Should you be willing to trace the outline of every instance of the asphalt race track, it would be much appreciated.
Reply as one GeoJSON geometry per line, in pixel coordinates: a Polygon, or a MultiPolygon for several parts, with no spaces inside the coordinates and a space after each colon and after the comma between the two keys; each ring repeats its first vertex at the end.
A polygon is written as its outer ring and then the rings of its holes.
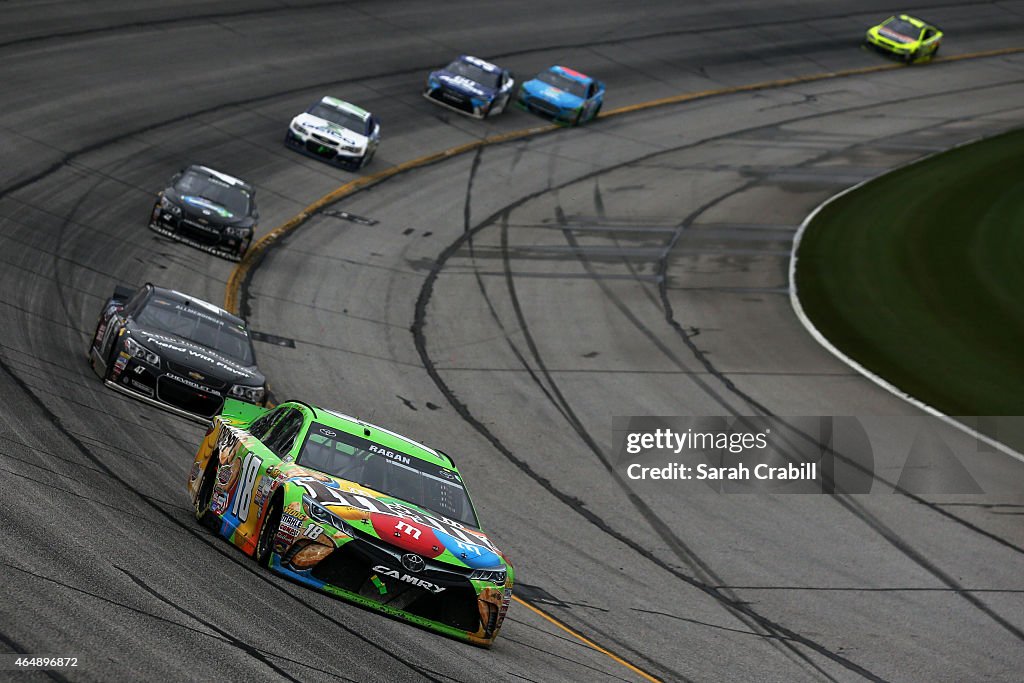
{"type": "MultiPolygon", "coordinates": [[[[873,496],[680,494],[617,476],[611,445],[613,415],[916,415],[920,412],[851,371],[814,342],[791,311],[787,278],[792,237],[807,212],[839,190],[935,151],[1019,126],[1024,116],[1024,53],[901,68],[718,96],[600,119],[590,125],[492,145],[396,176],[322,212],[269,249],[242,289],[241,305],[254,329],[287,341],[256,346],[276,396],[332,405],[446,449],[459,461],[489,533],[517,565],[519,596],[648,675],[663,680],[1018,680],[1024,668],[1024,463],[997,452],[965,464],[983,494],[969,497],[893,493],[894,472],[877,471],[873,496]],[[341,209],[375,224],[346,221],[341,209]]],[[[857,47],[864,29],[894,9],[883,2],[523,2],[512,3],[316,2],[5,2],[0,5],[0,145],[0,443],[3,597],[0,601],[0,651],[80,657],[79,669],[21,676],[77,680],[533,680],[641,680],[640,674],[517,603],[492,650],[474,648],[290,584],[197,527],[184,486],[202,428],[104,389],[84,359],[99,307],[117,283],[155,282],[221,303],[233,264],[156,236],[144,227],[156,192],[187,163],[206,163],[257,185],[263,234],[356,175],[293,153],[281,144],[287,121],[325,93],[368,107],[383,120],[383,142],[366,175],[456,145],[541,123],[518,109],[481,123],[428,104],[419,94],[427,71],[463,51],[510,66],[520,80],[552,62],[573,66],[608,83],[605,111],[662,97],[890,63],[857,47]]],[[[938,2],[904,6],[946,29],[943,57],[1024,45],[1024,0],[994,3],[938,2]]],[[[950,427],[939,436],[953,445],[969,439],[950,427]]]]}

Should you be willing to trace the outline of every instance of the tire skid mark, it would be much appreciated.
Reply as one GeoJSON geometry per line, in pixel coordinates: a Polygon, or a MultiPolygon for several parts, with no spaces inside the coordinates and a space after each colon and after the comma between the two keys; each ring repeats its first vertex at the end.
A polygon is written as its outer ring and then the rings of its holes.
{"type": "MultiPolygon", "coordinates": [[[[229,644],[235,644],[226,637],[218,633],[206,623],[201,621],[203,625],[208,627],[211,631],[205,631],[188,625],[130,605],[61,581],[25,568],[5,562],[0,562],[5,567],[13,571],[19,572],[39,580],[97,600],[147,618],[169,625],[174,626],[201,636],[229,644]]],[[[337,672],[319,669],[301,660],[294,659],[286,655],[262,649],[255,648],[259,653],[278,659],[354,683],[354,679],[347,678],[337,672]]],[[[122,568],[114,567],[123,572],[122,568]]]]}
{"type": "MultiPolygon", "coordinates": [[[[473,271],[478,288],[487,306],[490,316],[499,328],[509,348],[532,379],[553,405],[566,419],[570,419],[561,406],[549,392],[547,388],[537,375],[513,340],[496,310],[483,282],[478,268],[474,267],[473,271]]],[[[467,245],[471,260],[475,264],[474,243],[472,237],[475,232],[471,223],[472,191],[476,174],[479,168],[484,148],[479,146],[476,151],[468,178],[463,213],[463,233],[467,238],[467,245]]],[[[621,648],[628,650],[634,655],[663,670],[671,672],[679,678],[684,679],[678,672],[625,644],[621,639],[605,634],[607,638],[621,648]]],[[[502,214],[503,223],[507,225],[508,211],[502,214]]],[[[605,653],[610,655],[613,659],[622,663],[616,654],[605,653]]],[[[524,334],[528,334],[528,330],[524,327],[519,328],[524,334]]],[[[592,624],[587,625],[595,630],[592,624]]],[[[633,667],[627,662],[627,667],[633,667]]]]}
{"type": "MultiPolygon", "coordinates": [[[[473,274],[478,288],[485,302],[492,319],[498,327],[511,351],[522,366],[544,394],[561,413],[561,408],[553,399],[544,384],[540,380],[511,337],[511,333],[505,326],[496,310],[484,284],[480,271],[476,266],[471,215],[472,191],[475,177],[483,151],[483,146],[476,150],[468,181],[464,204],[463,219],[463,234],[467,235],[467,247],[473,267],[473,274]]],[[[507,220],[507,213],[502,220],[507,220]]]]}
{"type": "MultiPolygon", "coordinates": [[[[427,350],[425,333],[427,308],[436,281],[446,262],[479,231],[498,220],[501,215],[545,193],[601,175],[616,167],[609,167],[583,175],[554,188],[548,188],[518,199],[459,237],[441,253],[427,277],[417,298],[412,330],[417,350],[428,374],[451,405],[459,414],[513,464],[560,500],[607,533],[664,569],[726,604],[733,604],[737,610],[746,613],[764,628],[777,627],[777,634],[786,635],[871,680],[883,680],[844,657],[770,621],[739,601],[731,600],[712,587],[671,567],[627,537],[613,530],[596,514],[578,506],[578,500],[560,490],[504,445],[469,409],[455,394],[440,375],[427,350]]],[[[877,107],[878,102],[796,117],[767,125],[755,126],[642,156],[628,163],[634,163],[665,154],[745,133],[786,124],[877,107]]],[[[959,524],[1019,552],[1024,551],[1006,540],[931,504],[918,496],[894,487],[900,493],[959,524]]],[[[969,92],[1006,86],[1020,81],[1010,81],[969,87],[943,93],[969,92]]],[[[935,92],[898,99],[903,102],[937,97],[935,92]]],[[[692,341],[679,324],[671,317],[674,328],[690,346],[692,341]]],[[[710,374],[722,379],[722,373],[709,364],[706,358],[700,358],[710,374]]],[[[733,392],[742,398],[747,396],[732,384],[733,392]]],[[[883,537],[891,543],[900,541],[891,534],[883,537]]],[[[988,609],[988,614],[998,620],[1002,619],[988,609]]],[[[844,507],[852,505],[838,497],[844,507]]],[[[663,289],[662,298],[667,300],[667,289],[663,289]]],[[[756,408],[758,402],[750,400],[750,404],[756,408]]],[[[986,611],[987,607],[981,604],[979,609],[986,611]]],[[[842,454],[834,453],[836,457],[845,458],[842,454]]],[[[724,378],[728,390],[730,381],[724,378]]],[[[874,530],[881,531],[884,527],[878,526],[874,530]]],[[[1011,629],[1016,628],[1002,620],[1011,629]]],[[[860,466],[851,460],[850,465],[860,466]]]]}
{"type": "Polygon", "coordinates": [[[43,35],[31,36],[0,42],[0,49],[58,39],[62,40],[142,29],[208,22],[214,23],[219,21],[265,15],[270,15],[317,9],[338,4],[336,0],[323,1],[294,5],[287,5],[230,12],[215,12],[147,21],[126,22],[114,25],[75,30],[55,32],[43,35]]]}
{"type": "MultiPolygon", "coordinates": [[[[608,678],[629,683],[629,680],[571,658],[565,656],[565,655],[542,648],[517,639],[511,636],[503,635],[502,639],[515,643],[525,649],[530,650],[547,655],[557,660],[578,665],[595,673],[608,678]]],[[[546,636],[551,634],[542,631],[546,636]]]]}
{"type": "Polygon", "coordinates": [[[284,678],[295,683],[300,683],[299,679],[295,678],[282,668],[273,662],[258,649],[239,639],[227,631],[204,619],[198,615],[164,596],[130,571],[117,565],[111,565],[117,570],[123,574],[138,587],[153,598],[177,612],[201,624],[220,635],[227,643],[260,662],[284,678]]]}
{"type": "MultiPolygon", "coordinates": [[[[550,383],[555,386],[559,401],[571,418],[569,424],[590,451],[596,456],[622,492],[641,516],[675,555],[695,572],[695,578],[709,584],[721,584],[723,580],[706,561],[697,555],[629,486],[621,477],[596,441],[573,411],[548,372],[535,344],[531,344],[531,352],[550,383]]],[[[660,339],[657,335],[639,320],[630,308],[621,301],[604,281],[595,277],[595,282],[606,297],[632,325],[683,371],[690,370],[660,339]]],[[[521,327],[530,340],[527,324],[516,295],[508,257],[507,224],[502,225],[502,244],[509,291],[521,327]]],[[[787,657],[798,659],[829,680],[836,680],[793,644],[776,640],[773,644],[781,649],[787,657]]],[[[742,418],[738,411],[730,406],[718,392],[700,377],[692,376],[693,381],[700,385],[701,389],[735,417],[742,418]]],[[[563,235],[587,273],[593,275],[594,271],[587,257],[580,252],[578,242],[571,231],[563,226],[563,235]]],[[[750,628],[755,628],[760,624],[741,613],[733,612],[734,616],[750,628]]],[[[555,206],[557,224],[567,226],[566,216],[560,205],[555,206]]],[[[736,602],[743,602],[734,591],[723,590],[722,594],[736,602]]],[[[786,640],[775,631],[768,629],[766,637],[786,640]]],[[[733,190],[730,195],[740,190],[733,190]]]]}
{"type": "MultiPolygon", "coordinates": [[[[441,376],[426,348],[425,328],[428,304],[432,296],[435,283],[446,263],[470,237],[495,221],[498,213],[478,225],[472,231],[461,236],[443,251],[428,274],[417,298],[412,330],[417,351],[429,376],[456,412],[510,462],[557,499],[605,534],[618,541],[665,571],[718,601],[748,616],[766,630],[776,630],[781,635],[788,636],[851,671],[873,681],[885,680],[863,667],[818,643],[796,633],[759,614],[748,605],[730,598],[708,584],[673,567],[625,534],[617,531],[598,515],[580,504],[578,499],[562,491],[518,456],[493,434],[487,426],[476,417],[454,392],[441,376]]],[[[533,198],[529,196],[521,199],[502,210],[504,212],[533,198]]],[[[550,191],[541,190],[537,195],[550,191]]]]}
{"type": "MultiPolygon", "coordinates": [[[[742,390],[710,361],[694,340],[675,319],[667,292],[668,264],[673,249],[683,234],[702,214],[722,201],[760,183],[760,180],[752,180],[707,202],[687,216],[675,233],[658,265],[660,296],[666,321],[682,340],[698,362],[730,392],[763,414],[782,421],[796,434],[849,465],[855,466],[879,481],[886,481],[850,458],[834,450],[829,443],[819,443],[810,435],[797,429],[775,414],[767,407],[742,390]]],[[[899,552],[949,588],[1017,639],[1024,642],[1024,631],[997,613],[976,596],[965,591],[955,579],[932,562],[861,504],[848,495],[837,494],[832,496],[838,504],[864,523],[899,552]]],[[[606,295],[627,317],[640,332],[650,337],[654,336],[611,291],[603,281],[595,280],[606,295]]],[[[834,153],[826,152],[799,164],[806,165],[834,153]]],[[[572,247],[577,245],[574,234],[565,230],[566,239],[572,247]]],[[[915,498],[893,483],[894,490],[915,498]]],[[[947,123],[964,120],[964,116],[947,119],[947,123]]],[[[871,141],[854,143],[851,147],[856,147],[871,141]]],[[[565,223],[563,213],[558,216],[560,223],[565,223]]],[[[652,512],[648,512],[652,519],[660,521],[652,512]]],[[[580,259],[585,263],[586,257],[580,254],[580,259]]],[[[665,531],[671,533],[666,524],[665,531]]],[[[620,480],[613,472],[613,477],[620,480]]]]}

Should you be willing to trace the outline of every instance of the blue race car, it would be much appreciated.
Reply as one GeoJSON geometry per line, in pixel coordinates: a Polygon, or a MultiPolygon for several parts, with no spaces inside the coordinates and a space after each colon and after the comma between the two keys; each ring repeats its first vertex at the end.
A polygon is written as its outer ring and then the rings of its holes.
{"type": "Polygon", "coordinates": [[[473,56],[461,55],[442,69],[429,74],[423,94],[426,98],[456,111],[481,119],[502,112],[509,103],[515,82],[511,72],[473,56]]]}
{"type": "Polygon", "coordinates": [[[524,83],[519,92],[518,105],[529,111],[553,119],[554,123],[573,125],[578,125],[596,117],[601,109],[605,92],[605,84],[569,68],[560,66],[553,66],[540,73],[533,79],[524,83]]]}

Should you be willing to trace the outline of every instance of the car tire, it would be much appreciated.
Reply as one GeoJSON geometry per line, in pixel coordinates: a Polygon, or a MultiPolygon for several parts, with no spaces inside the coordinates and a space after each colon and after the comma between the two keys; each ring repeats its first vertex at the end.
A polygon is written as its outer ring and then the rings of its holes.
{"type": "Polygon", "coordinates": [[[253,557],[257,564],[264,566],[269,566],[273,550],[273,543],[280,525],[281,513],[281,501],[280,497],[275,496],[268,505],[258,537],[253,557]]]}
{"type": "Polygon", "coordinates": [[[904,56],[904,62],[909,65],[916,61],[918,56],[918,52],[916,50],[911,52],[904,56]]]}
{"type": "Polygon", "coordinates": [[[198,522],[206,528],[215,529],[216,523],[215,516],[210,509],[219,459],[218,453],[214,452],[210,457],[206,468],[203,473],[199,488],[193,507],[194,514],[198,522]]]}
{"type": "Polygon", "coordinates": [[[115,338],[112,342],[110,351],[108,352],[107,363],[102,379],[113,381],[112,373],[115,362],[119,352],[119,338],[115,338]]]}
{"type": "Polygon", "coordinates": [[[936,56],[939,50],[940,46],[936,46],[932,51],[929,58],[933,60],[936,56]]]}
{"type": "Polygon", "coordinates": [[[102,321],[102,314],[100,318],[97,322],[96,326],[86,353],[86,358],[94,372],[97,372],[95,358],[93,352],[96,348],[97,339],[102,321]]]}
{"type": "Polygon", "coordinates": [[[236,253],[236,256],[239,261],[241,261],[247,252],[252,242],[253,237],[251,236],[243,242],[236,253]]]}
{"type": "Polygon", "coordinates": [[[210,504],[213,500],[213,485],[217,479],[217,469],[216,464],[221,462],[215,452],[207,464],[199,483],[199,492],[196,496],[196,500],[193,504],[193,512],[196,516],[196,520],[203,526],[212,529],[216,527],[216,517],[210,509],[210,504]]]}
{"type": "Polygon", "coordinates": [[[359,169],[365,168],[372,160],[375,154],[375,150],[372,151],[368,152],[360,159],[358,166],[359,169]]]}
{"type": "Polygon", "coordinates": [[[581,121],[583,113],[582,107],[576,114],[570,125],[573,126],[578,126],[581,121]]]}
{"type": "Polygon", "coordinates": [[[600,102],[595,108],[589,120],[593,120],[597,118],[601,110],[603,103],[604,102],[600,102]]]}

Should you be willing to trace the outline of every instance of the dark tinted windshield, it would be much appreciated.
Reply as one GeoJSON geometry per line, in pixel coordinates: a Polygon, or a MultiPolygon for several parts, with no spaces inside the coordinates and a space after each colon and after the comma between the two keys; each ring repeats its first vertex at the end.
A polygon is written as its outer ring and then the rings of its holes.
{"type": "Polygon", "coordinates": [[[247,329],[242,326],[221,318],[214,312],[192,303],[187,304],[155,294],[135,316],[136,322],[143,327],[165,332],[215,350],[247,366],[253,364],[253,352],[247,329]]]}
{"type": "Polygon", "coordinates": [[[190,197],[225,208],[228,214],[221,217],[245,216],[249,214],[250,202],[250,197],[248,192],[200,171],[191,170],[184,173],[175,185],[176,190],[187,202],[190,197]]]}
{"type": "Polygon", "coordinates": [[[581,98],[585,98],[586,94],[586,87],[583,83],[549,71],[545,71],[538,75],[536,79],[581,98]]]}
{"type": "Polygon", "coordinates": [[[330,122],[362,135],[369,135],[369,116],[365,119],[353,113],[348,112],[320,103],[318,103],[311,108],[308,113],[312,115],[330,122]]]}
{"type": "Polygon", "coordinates": [[[921,33],[921,29],[899,18],[894,17],[883,24],[883,28],[888,32],[892,32],[913,40],[917,40],[921,33]]]}
{"type": "Polygon", "coordinates": [[[475,527],[479,526],[468,496],[458,474],[448,469],[379,445],[367,440],[318,423],[313,423],[297,460],[299,465],[359,484],[456,521],[475,527]]]}
{"type": "Polygon", "coordinates": [[[469,63],[457,60],[448,65],[445,70],[459,76],[462,76],[491,89],[498,89],[500,73],[496,72],[489,72],[479,67],[469,63]]]}

